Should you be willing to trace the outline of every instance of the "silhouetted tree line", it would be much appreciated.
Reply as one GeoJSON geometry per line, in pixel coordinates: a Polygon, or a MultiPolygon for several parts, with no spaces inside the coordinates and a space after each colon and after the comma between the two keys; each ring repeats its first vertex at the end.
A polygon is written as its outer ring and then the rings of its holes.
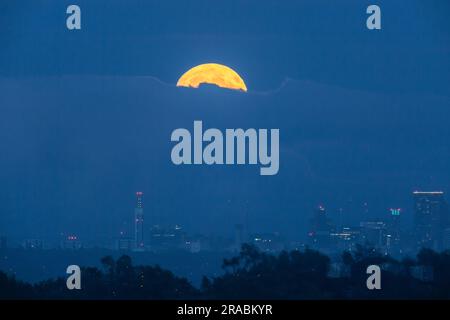
{"type": "Polygon", "coordinates": [[[283,252],[276,256],[259,251],[256,247],[245,244],[237,256],[223,261],[224,275],[212,278],[204,277],[200,288],[193,287],[186,278],[176,277],[173,273],[158,266],[133,266],[131,258],[125,255],[115,261],[110,255],[101,259],[102,268],[87,267],[82,269],[82,290],[67,290],[65,278],[50,279],[33,285],[22,282],[0,271],[0,299],[7,299],[374,299],[450,299],[450,252],[438,253],[428,249],[422,249],[415,259],[406,258],[400,261],[381,254],[373,249],[360,246],[353,252],[343,252],[338,269],[327,256],[317,251],[311,250],[283,252]],[[368,276],[366,272],[367,266],[374,264],[382,267],[381,290],[368,290],[366,284],[368,276]]]}

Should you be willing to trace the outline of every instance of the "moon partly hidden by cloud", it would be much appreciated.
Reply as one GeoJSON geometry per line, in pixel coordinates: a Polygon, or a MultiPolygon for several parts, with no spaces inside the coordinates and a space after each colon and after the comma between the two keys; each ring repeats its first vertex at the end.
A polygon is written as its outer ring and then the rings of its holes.
{"type": "Polygon", "coordinates": [[[205,64],[202,64],[192,68],[181,76],[177,83],[177,87],[183,87],[198,88],[202,84],[213,84],[219,87],[235,90],[240,90],[246,92],[247,88],[245,83],[238,73],[232,69],[224,65],[213,63],[209,63],[205,64]]]}

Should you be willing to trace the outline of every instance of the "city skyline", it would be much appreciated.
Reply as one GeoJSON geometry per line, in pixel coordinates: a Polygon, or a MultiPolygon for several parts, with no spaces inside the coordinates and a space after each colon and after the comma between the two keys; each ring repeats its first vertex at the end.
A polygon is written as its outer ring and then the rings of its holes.
{"type": "Polygon", "coordinates": [[[55,0],[13,0],[0,3],[0,261],[0,296],[30,297],[98,299],[174,299],[257,298],[285,299],[450,298],[450,268],[450,25],[448,0],[377,0],[376,4],[352,0],[305,0],[291,1],[269,0],[186,1],[176,0],[77,0],[70,4],[55,0]]]}
{"type": "MultiPolygon", "coordinates": [[[[346,250],[352,250],[352,246],[357,243],[371,245],[382,250],[388,240],[390,246],[400,242],[400,232],[403,237],[412,232],[416,235],[415,244],[408,244],[406,254],[425,248],[430,248],[439,251],[450,247],[450,215],[444,191],[422,191],[416,190],[412,192],[412,209],[409,216],[414,218],[409,221],[404,216],[407,211],[404,207],[388,208],[382,215],[368,216],[369,207],[368,203],[362,203],[360,210],[365,213],[360,220],[352,223],[342,223],[342,209],[332,218],[323,203],[311,209],[309,231],[304,235],[299,234],[293,237],[289,237],[278,230],[252,230],[249,226],[253,222],[248,220],[247,211],[244,220],[235,221],[234,227],[225,238],[234,239],[231,247],[235,246],[239,247],[243,243],[257,243],[255,236],[262,234],[270,235],[281,234],[285,242],[277,251],[287,248],[290,241],[321,250],[329,250],[333,241],[333,251],[346,250]],[[383,234],[378,235],[378,240],[369,239],[365,236],[356,240],[355,232],[359,235],[362,229],[369,229],[382,230],[383,234]],[[339,238],[350,243],[343,247],[335,243],[339,238]],[[423,220],[422,216],[431,217],[423,220]]],[[[155,220],[155,214],[150,212],[149,216],[154,218],[144,223],[143,198],[143,192],[135,192],[136,200],[134,208],[133,223],[130,230],[122,230],[109,236],[109,245],[102,244],[92,239],[86,239],[89,247],[98,247],[115,248],[119,250],[156,250],[159,240],[154,238],[155,235],[173,237],[173,230],[177,232],[183,229],[177,222],[165,223],[155,220]]],[[[81,239],[78,233],[73,232],[65,234],[61,233],[59,239],[59,247],[69,249],[82,249],[81,239]]],[[[27,237],[19,241],[19,246],[28,249],[44,249],[44,238],[31,238],[27,237]]],[[[219,237],[224,235],[211,233],[206,230],[193,237],[219,237]]],[[[2,246],[6,247],[8,236],[2,233],[2,246]]],[[[54,244],[47,248],[55,248],[54,244]]],[[[393,252],[386,251],[387,255],[393,252]]]]}
{"type": "MultiPolygon", "coordinates": [[[[330,7],[324,2],[310,1],[281,5],[272,0],[262,3],[252,0],[235,15],[231,13],[235,5],[223,3],[211,7],[195,2],[185,8],[192,16],[171,10],[171,4],[137,3],[126,5],[120,1],[100,1],[83,6],[87,25],[79,30],[67,30],[64,19],[66,7],[26,3],[23,12],[15,10],[13,4],[5,4],[5,23],[10,23],[12,35],[4,34],[6,47],[0,53],[0,133],[3,151],[0,163],[3,184],[0,188],[0,233],[15,237],[50,235],[75,232],[84,239],[109,237],[125,227],[130,228],[129,210],[135,199],[129,195],[137,189],[152,197],[145,210],[159,214],[161,221],[177,223],[194,232],[208,230],[220,234],[231,234],[245,207],[255,230],[276,230],[292,237],[307,232],[311,208],[320,203],[326,204],[331,216],[343,209],[345,223],[358,222],[365,213],[359,206],[368,202],[370,215],[381,215],[389,207],[403,207],[411,211],[410,192],[414,190],[450,190],[448,109],[449,60],[445,45],[448,41],[448,22],[430,5],[382,2],[388,29],[367,30],[365,7],[346,0],[331,10],[310,10],[319,6],[330,7]],[[175,166],[171,160],[171,133],[178,128],[190,128],[196,120],[223,131],[229,128],[278,128],[280,133],[279,172],[273,176],[259,178],[257,166],[175,166]],[[244,93],[208,85],[193,89],[175,86],[181,75],[192,66],[213,61],[237,70],[249,89],[244,93]],[[415,24],[394,22],[393,12],[401,12],[403,18],[415,24]],[[115,28],[105,28],[105,15],[118,22],[115,28]],[[179,23],[168,23],[163,17],[170,11],[179,23]],[[250,26],[242,20],[244,16],[252,17],[250,26]],[[37,12],[36,16],[26,16],[26,9],[37,12]],[[55,38],[48,38],[48,30],[55,30],[55,38]],[[153,16],[150,20],[143,17],[144,12],[153,16]]],[[[438,1],[434,5],[446,8],[446,1],[438,1]]]]}

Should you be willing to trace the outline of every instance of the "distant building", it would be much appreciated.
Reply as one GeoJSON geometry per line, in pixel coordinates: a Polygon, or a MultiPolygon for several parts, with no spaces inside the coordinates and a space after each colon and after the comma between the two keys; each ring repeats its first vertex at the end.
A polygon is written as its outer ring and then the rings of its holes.
{"type": "Polygon", "coordinates": [[[342,230],[335,232],[331,232],[332,243],[336,243],[336,248],[340,251],[345,251],[343,250],[352,251],[355,249],[356,244],[360,243],[361,239],[361,227],[342,227],[342,230]]]}
{"type": "Polygon", "coordinates": [[[273,233],[267,233],[257,234],[252,237],[252,243],[260,250],[266,252],[275,253],[284,250],[286,246],[284,240],[277,231],[273,233]]]}
{"type": "Polygon", "coordinates": [[[131,251],[134,247],[134,239],[125,237],[121,237],[117,239],[116,240],[115,249],[121,251],[131,251]]]}
{"type": "Polygon", "coordinates": [[[212,241],[213,242],[211,237],[204,235],[198,234],[196,235],[187,237],[184,241],[184,249],[185,249],[192,253],[197,253],[201,251],[211,251],[213,247],[212,241]]]}
{"type": "Polygon", "coordinates": [[[44,248],[44,243],[42,239],[25,239],[22,244],[23,248],[29,250],[33,250],[37,249],[40,250],[44,248]]]}
{"type": "Polygon", "coordinates": [[[134,224],[135,228],[135,249],[138,250],[143,250],[145,249],[144,234],[144,222],[143,199],[143,192],[136,192],[136,204],[134,214],[135,212],[135,220],[134,224]]]}
{"type": "Polygon", "coordinates": [[[187,240],[186,243],[186,247],[189,252],[193,253],[197,253],[201,251],[202,251],[202,245],[201,241],[197,240],[187,240]]]}
{"type": "Polygon", "coordinates": [[[330,220],[327,215],[325,207],[320,204],[314,211],[313,216],[311,220],[310,229],[308,233],[309,243],[313,248],[320,249],[329,249],[333,244],[332,242],[333,238],[330,234],[334,233],[334,228],[332,225],[330,220]]]}
{"type": "Polygon", "coordinates": [[[186,236],[182,228],[178,225],[166,227],[159,225],[154,225],[150,228],[149,237],[149,241],[151,250],[160,251],[158,250],[179,249],[185,247],[185,240],[186,236]]]}
{"type": "Polygon", "coordinates": [[[82,242],[79,239],[77,235],[68,235],[66,238],[61,241],[61,246],[60,244],[61,249],[66,250],[78,250],[84,247],[83,246],[82,242]]]}
{"type": "Polygon", "coordinates": [[[387,231],[386,224],[381,221],[370,221],[366,222],[360,222],[361,232],[361,241],[363,244],[367,244],[378,248],[382,248],[386,247],[387,241],[387,231]]]}
{"type": "Polygon", "coordinates": [[[402,210],[399,208],[390,208],[389,211],[389,217],[387,223],[387,235],[386,244],[388,253],[395,255],[401,254],[402,250],[401,243],[402,238],[401,225],[401,220],[402,210]]]}
{"type": "Polygon", "coordinates": [[[440,191],[426,192],[420,191],[416,191],[413,193],[414,203],[414,217],[415,233],[417,249],[424,248],[429,248],[440,251],[444,248],[444,231],[449,225],[449,216],[448,207],[444,197],[444,193],[440,191]]]}

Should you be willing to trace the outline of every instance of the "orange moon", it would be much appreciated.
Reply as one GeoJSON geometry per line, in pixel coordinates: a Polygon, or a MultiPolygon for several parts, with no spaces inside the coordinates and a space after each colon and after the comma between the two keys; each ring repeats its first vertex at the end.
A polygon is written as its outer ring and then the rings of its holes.
{"type": "Polygon", "coordinates": [[[232,69],[224,65],[213,63],[208,63],[206,64],[202,64],[192,68],[182,75],[177,82],[177,87],[184,87],[197,88],[203,83],[216,85],[219,87],[247,92],[247,88],[244,81],[239,75],[239,74],[232,69]]]}

